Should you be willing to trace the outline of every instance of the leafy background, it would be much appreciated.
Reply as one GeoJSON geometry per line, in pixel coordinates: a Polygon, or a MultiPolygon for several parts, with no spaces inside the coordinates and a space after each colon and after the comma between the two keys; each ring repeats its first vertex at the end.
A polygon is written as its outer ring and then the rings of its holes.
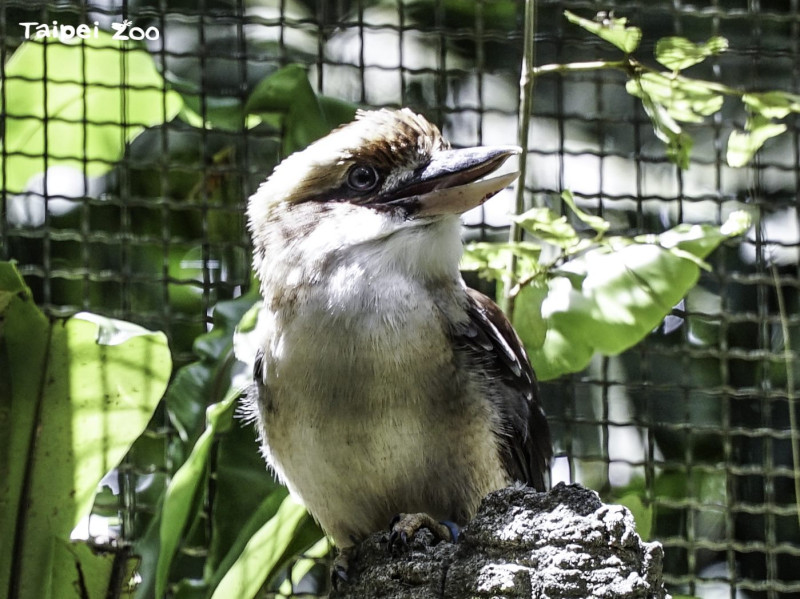
{"type": "MultiPolygon", "coordinates": [[[[75,535],[120,541],[102,565],[70,544],[55,552],[59,559],[109,572],[123,593],[134,567],[139,571],[135,596],[197,597],[321,592],[326,570],[320,532],[265,474],[252,431],[235,420],[230,381],[240,382],[243,369],[229,358],[234,328],[253,303],[243,202],[281,157],[351,117],[354,106],[409,105],[441,125],[454,145],[507,143],[517,138],[518,75],[524,44],[522,2],[449,0],[333,2],[126,2],[126,15],[138,26],[159,28],[159,42],[115,46],[105,35],[84,45],[23,44],[21,22],[97,23],[104,31],[123,18],[122,5],[7,0],[0,3],[3,64],[2,258],[15,260],[35,302],[51,320],[88,310],[166,332],[176,371],[165,399],[119,466],[101,484],[91,519],[81,521],[75,535]],[[300,549],[309,555],[287,573],[285,566],[300,549]]],[[[504,274],[514,252],[521,277],[526,257],[554,263],[576,243],[597,238],[602,217],[602,239],[657,234],[691,223],[719,225],[743,208],[756,223],[741,246],[706,228],[723,246],[706,258],[711,269],[692,264],[701,283],[638,345],[613,357],[570,357],[585,369],[541,385],[557,441],[554,480],[578,480],[633,509],[641,534],[665,543],[667,579],[673,593],[698,596],[787,597],[799,592],[796,566],[800,553],[791,427],[797,327],[797,140],[793,101],[788,95],[711,98],[706,87],[664,85],[664,68],[735,90],[797,92],[797,7],[775,0],[744,2],[722,0],[690,6],[668,2],[611,2],[604,6],[643,30],[633,57],[653,72],[631,85],[627,40],[621,49],[564,18],[563,9],[592,19],[585,2],[538,2],[535,65],[600,61],[588,69],[543,68],[535,80],[525,171],[525,217],[515,224],[527,246],[472,245],[470,283],[494,294],[497,287],[477,274],[504,274]],[[676,35],[706,46],[669,45],[678,62],[656,62],[657,42],[676,35]],[[763,137],[764,148],[751,158],[752,137],[763,137]]],[[[467,242],[507,241],[513,193],[468,216],[467,242]]],[[[543,288],[529,284],[514,303],[515,321],[534,348],[543,288]]],[[[591,321],[567,321],[592,347],[612,343],[591,321]]],[[[683,293],[666,285],[667,310],[683,293]]],[[[55,588],[72,588],[69,577],[55,578],[55,588]]],[[[105,596],[102,584],[86,596],[105,596]]]]}

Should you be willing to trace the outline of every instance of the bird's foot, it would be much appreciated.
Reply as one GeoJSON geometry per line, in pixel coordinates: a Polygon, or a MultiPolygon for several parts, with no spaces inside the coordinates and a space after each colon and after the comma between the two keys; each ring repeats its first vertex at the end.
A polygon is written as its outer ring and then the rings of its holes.
{"type": "Polygon", "coordinates": [[[455,523],[447,521],[437,521],[427,514],[423,513],[412,513],[410,514],[399,514],[394,517],[390,526],[389,545],[390,552],[407,548],[409,540],[422,528],[426,528],[432,532],[435,537],[443,541],[456,542],[461,529],[455,523]]]}
{"type": "Polygon", "coordinates": [[[338,588],[341,583],[345,583],[349,581],[348,570],[349,572],[350,559],[355,553],[355,546],[341,548],[333,561],[331,573],[331,582],[334,588],[338,588]]]}

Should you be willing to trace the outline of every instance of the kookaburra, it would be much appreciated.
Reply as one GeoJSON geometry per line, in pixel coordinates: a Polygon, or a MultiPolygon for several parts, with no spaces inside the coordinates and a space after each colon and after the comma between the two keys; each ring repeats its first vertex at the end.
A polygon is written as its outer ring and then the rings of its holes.
{"type": "Polygon", "coordinates": [[[459,214],[482,203],[511,183],[518,172],[484,179],[520,150],[515,146],[451,149],[435,126],[409,110],[360,111],[356,119],[284,160],[249,200],[248,214],[254,249],[254,267],[264,295],[251,397],[266,460],[340,548],[347,548],[370,533],[384,529],[397,514],[424,514],[419,523],[445,522],[450,533],[473,517],[483,496],[518,480],[543,490],[551,452],[550,432],[537,395],[535,376],[519,338],[497,306],[485,296],[466,287],[458,269],[462,250],[459,214]]]}

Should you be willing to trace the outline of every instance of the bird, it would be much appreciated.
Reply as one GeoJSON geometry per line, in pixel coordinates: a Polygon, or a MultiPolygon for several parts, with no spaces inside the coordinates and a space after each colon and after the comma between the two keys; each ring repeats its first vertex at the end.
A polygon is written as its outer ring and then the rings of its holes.
{"type": "Polygon", "coordinates": [[[256,331],[253,384],[247,398],[266,462],[345,555],[362,539],[391,525],[391,541],[402,545],[421,526],[453,541],[487,494],[517,481],[544,491],[552,451],[551,436],[532,367],[519,336],[493,300],[466,286],[458,267],[463,252],[460,215],[501,191],[518,177],[517,171],[489,177],[521,149],[515,146],[483,146],[453,149],[436,126],[410,109],[358,110],[355,119],[284,159],[249,199],[246,216],[253,244],[253,265],[263,299],[256,331]]]}

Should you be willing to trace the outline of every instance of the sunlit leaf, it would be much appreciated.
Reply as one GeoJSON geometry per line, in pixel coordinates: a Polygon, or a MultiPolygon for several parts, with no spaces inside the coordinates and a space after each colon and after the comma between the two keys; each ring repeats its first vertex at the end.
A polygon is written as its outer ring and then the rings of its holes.
{"type": "Polygon", "coordinates": [[[523,229],[542,240],[564,248],[572,246],[579,242],[580,238],[565,216],[558,215],[548,208],[535,207],[513,218],[523,229]]]}
{"type": "Polygon", "coordinates": [[[658,40],[655,50],[655,56],[657,61],[671,70],[680,70],[685,69],[701,62],[707,57],[721,53],[728,49],[728,40],[722,37],[716,36],[711,38],[705,43],[696,44],[683,37],[665,37],[658,40]]]}
{"type": "Polygon", "coordinates": [[[747,93],[742,96],[742,101],[748,108],[752,112],[768,119],[780,119],[786,117],[790,112],[800,113],[800,95],[779,91],[770,91],[759,93],[747,93]]]}
{"type": "Polygon", "coordinates": [[[0,504],[9,508],[0,510],[0,535],[9,546],[18,546],[19,551],[3,553],[0,559],[0,582],[5,586],[11,573],[18,577],[21,597],[49,597],[46,587],[48,579],[41,574],[53,566],[55,539],[68,539],[71,531],[89,512],[101,477],[115,467],[147,425],[164,390],[171,371],[171,357],[165,336],[130,324],[90,314],[80,314],[68,319],[47,320],[32,302],[30,293],[12,265],[0,262],[0,298],[4,307],[0,332],[0,369],[11,385],[1,386],[0,409],[9,414],[13,427],[3,428],[3,478],[0,487],[0,504]],[[24,537],[19,533],[24,524],[24,537]]]}
{"type": "Polygon", "coordinates": [[[501,243],[473,242],[466,245],[460,266],[461,271],[477,271],[481,277],[492,279],[502,279],[505,275],[513,253],[519,261],[516,273],[517,278],[524,278],[534,273],[539,267],[538,261],[541,253],[541,245],[524,241],[517,243],[501,243]]]}
{"type": "Polygon", "coordinates": [[[6,98],[2,155],[6,164],[0,171],[0,186],[4,185],[11,192],[22,192],[33,175],[44,172],[45,168],[60,165],[72,167],[93,176],[105,173],[122,157],[125,145],[147,127],[163,123],[174,117],[182,107],[182,100],[176,92],[165,89],[165,83],[147,50],[110,39],[111,35],[100,31],[97,38],[46,43],[32,40],[23,42],[5,65],[4,93],[6,98]]]}
{"type": "Polygon", "coordinates": [[[522,287],[517,294],[514,302],[515,308],[513,312],[513,325],[520,335],[525,346],[529,348],[540,348],[544,342],[547,328],[542,315],[542,304],[548,293],[548,286],[539,280],[522,287]]]}
{"type": "Polygon", "coordinates": [[[569,11],[564,12],[566,17],[571,23],[575,24],[592,33],[612,44],[624,52],[629,54],[635,51],[641,41],[642,33],[640,28],[632,26],[627,26],[627,18],[606,18],[601,21],[585,19],[574,14],[569,11]]]}
{"type": "Polygon", "coordinates": [[[724,97],[714,89],[713,84],[705,81],[672,76],[662,73],[645,73],[638,77],[630,80],[626,85],[626,90],[632,95],[644,99],[645,95],[655,103],[662,105],[667,111],[672,119],[685,122],[702,122],[703,118],[720,110],[724,101],[724,97]]]}
{"type": "Polygon", "coordinates": [[[680,249],[693,255],[696,260],[701,260],[711,253],[724,240],[744,234],[752,225],[752,219],[746,211],[741,210],[731,213],[723,224],[717,227],[695,224],[680,224],[658,235],[648,235],[638,236],[633,239],[640,243],[654,243],[671,250],[680,249]]]}
{"type": "MultiPolygon", "coordinates": [[[[568,372],[579,371],[587,365],[593,354],[616,355],[643,339],[670,311],[698,280],[700,269],[698,263],[730,235],[739,234],[749,226],[749,218],[735,213],[733,225],[720,227],[705,225],[681,225],[659,236],[649,236],[632,240],[615,238],[577,256],[553,271],[548,283],[548,290],[541,307],[546,330],[544,343],[539,347],[526,346],[540,380],[547,380],[568,372]]],[[[520,335],[526,340],[539,333],[520,330],[520,335]]],[[[522,328],[526,322],[514,322],[522,328]]]]}
{"type": "Polygon", "coordinates": [[[728,165],[732,167],[742,167],[749,163],[755,154],[764,144],[769,139],[777,136],[787,131],[787,126],[782,123],[774,123],[768,118],[758,114],[751,114],[746,121],[746,128],[744,132],[738,131],[732,131],[729,137],[726,156],[728,165]]]}
{"type": "Polygon", "coordinates": [[[561,194],[562,199],[581,221],[593,229],[598,233],[605,233],[609,228],[611,224],[601,217],[589,214],[580,209],[577,205],[572,194],[569,190],[564,190],[561,194]]]}
{"type": "Polygon", "coordinates": [[[628,81],[626,88],[632,95],[640,98],[644,109],[650,119],[657,137],[667,144],[667,155],[669,159],[683,169],[688,168],[690,155],[693,142],[692,138],[686,134],[661,103],[655,101],[643,88],[638,79],[628,81]]]}

